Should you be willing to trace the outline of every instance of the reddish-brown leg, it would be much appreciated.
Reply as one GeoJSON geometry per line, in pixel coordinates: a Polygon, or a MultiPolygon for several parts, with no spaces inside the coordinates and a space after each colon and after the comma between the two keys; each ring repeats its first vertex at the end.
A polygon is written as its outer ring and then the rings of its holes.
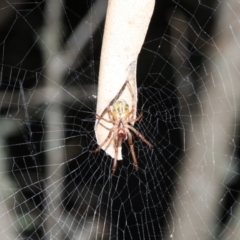
{"type": "Polygon", "coordinates": [[[117,166],[117,162],[118,152],[118,148],[119,140],[118,139],[114,139],[114,145],[115,153],[113,165],[112,170],[112,176],[113,176],[116,170],[117,166]]]}
{"type": "Polygon", "coordinates": [[[114,118],[114,116],[109,106],[108,105],[107,111],[110,119],[113,119],[112,122],[114,125],[114,120],[113,122],[114,118]]]}
{"type": "Polygon", "coordinates": [[[100,151],[100,150],[104,145],[111,137],[112,135],[113,130],[114,132],[114,128],[113,128],[111,129],[110,129],[109,133],[106,139],[99,145],[97,149],[93,150],[93,152],[97,152],[100,151]]]}
{"type": "Polygon", "coordinates": [[[147,140],[146,139],[142,134],[133,127],[128,124],[124,126],[129,129],[130,129],[143,141],[150,147],[153,147],[153,145],[147,140]]]}
{"type": "Polygon", "coordinates": [[[132,123],[133,122],[139,121],[142,117],[143,113],[142,111],[138,117],[134,119],[131,119],[128,121],[132,123]]]}
{"type": "Polygon", "coordinates": [[[109,123],[115,123],[111,120],[109,120],[100,116],[97,114],[96,113],[97,118],[105,121],[109,123]]]}
{"type": "Polygon", "coordinates": [[[130,147],[131,154],[133,159],[133,163],[136,168],[137,170],[138,168],[138,164],[137,159],[136,157],[133,143],[132,136],[131,132],[127,129],[126,129],[128,136],[128,143],[130,147]]]}

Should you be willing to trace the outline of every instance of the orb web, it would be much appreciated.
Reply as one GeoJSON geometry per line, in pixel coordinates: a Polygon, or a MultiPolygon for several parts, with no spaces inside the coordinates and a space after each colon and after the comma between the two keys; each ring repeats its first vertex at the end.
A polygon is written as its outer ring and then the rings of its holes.
{"type": "Polygon", "coordinates": [[[206,1],[157,1],[148,32],[138,60],[137,74],[138,94],[137,116],[143,111],[143,117],[133,126],[155,146],[151,148],[133,133],[134,145],[138,166],[136,171],[127,141],[123,142],[123,160],[117,162],[117,171],[111,176],[113,159],[103,151],[93,152],[97,145],[94,131],[100,55],[105,13],[107,1],[102,0],[64,1],[9,1],[0,3],[1,18],[0,73],[1,78],[0,99],[0,175],[1,181],[0,194],[0,227],[1,239],[179,239],[239,239],[239,158],[239,53],[239,4],[236,0],[206,1]]]}

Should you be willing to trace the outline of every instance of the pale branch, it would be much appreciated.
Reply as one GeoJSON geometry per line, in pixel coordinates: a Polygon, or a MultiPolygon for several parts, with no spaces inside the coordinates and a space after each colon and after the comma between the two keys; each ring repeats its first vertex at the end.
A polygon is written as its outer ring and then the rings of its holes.
{"type": "MultiPolygon", "coordinates": [[[[120,1],[110,0],[108,6],[103,39],[100,67],[98,88],[97,107],[97,114],[108,119],[108,115],[106,110],[116,99],[124,99],[129,106],[135,106],[133,114],[134,118],[136,116],[137,96],[136,71],[138,55],[143,44],[155,4],[155,0],[147,0],[137,1],[133,0],[125,1],[120,1]],[[128,81],[134,94],[134,98],[128,88],[124,87],[128,81]]],[[[95,132],[98,144],[102,143],[108,134],[108,129],[112,126],[106,123],[101,124],[101,120],[97,119],[95,125],[95,132]]],[[[115,153],[114,144],[110,139],[109,143],[101,147],[113,158],[115,153]]],[[[118,157],[117,155],[118,160],[122,159],[121,146],[119,146],[118,157]]]]}

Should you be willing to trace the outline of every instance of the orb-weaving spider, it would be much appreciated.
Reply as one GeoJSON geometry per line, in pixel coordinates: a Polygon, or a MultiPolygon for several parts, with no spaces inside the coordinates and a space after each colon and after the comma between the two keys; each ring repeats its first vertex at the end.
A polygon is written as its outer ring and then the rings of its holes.
{"type": "MultiPolygon", "coordinates": [[[[113,135],[115,154],[112,170],[112,176],[115,173],[117,165],[118,147],[124,140],[128,140],[128,144],[129,144],[134,166],[138,169],[138,164],[134,149],[131,130],[133,132],[143,141],[150,147],[154,146],[148,141],[147,141],[145,137],[130,124],[140,120],[143,114],[141,113],[137,118],[133,119],[133,115],[135,108],[133,104],[131,111],[128,105],[125,100],[117,100],[112,106],[112,111],[109,105],[107,108],[107,111],[109,116],[109,120],[101,116],[97,115],[97,118],[109,123],[113,123],[113,127],[109,131],[109,133],[105,140],[104,140],[94,152],[99,151],[108,141],[113,135]]],[[[127,84],[132,95],[134,101],[134,94],[128,81],[127,84]]]]}

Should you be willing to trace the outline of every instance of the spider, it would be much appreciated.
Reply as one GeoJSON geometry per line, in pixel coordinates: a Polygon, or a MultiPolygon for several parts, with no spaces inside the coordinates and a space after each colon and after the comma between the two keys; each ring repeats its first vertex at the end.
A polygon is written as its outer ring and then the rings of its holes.
{"type": "MultiPolygon", "coordinates": [[[[134,119],[133,117],[134,109],[134,105],[133,105],[131,110],[129,109],[129,105],[123,100],[117,100],[112,106],[112,110],[109,105],[107,109],[107,110],[109,117],[110,120],[106,119],[101,116],[97,115],[97,118],[109,123],[113,123],[113,127],[109,130],[109,133],[105,140],[101,143],[97,149],[92,152],[96,152],[100,150],[109,140],[112,136],[113,135],[115,154],[112,170],[112,176],[115,173],[117,165],[118,147],[124,140],[128,140],[128,144],[129,144],[132,157],[134,166],[138,169],[138,164],[134,149],[131,130],[133,132],[144,142],[150,147],[154,146],[138,131],[132,126],[129,124],[139,121],[142,117],[143,113],[141,111],[141,113],[138,117],[134,119]]],[[[131,93],[133,92],[130,88],[130,84],[128,83],[129,88],[131,93]]]]}

